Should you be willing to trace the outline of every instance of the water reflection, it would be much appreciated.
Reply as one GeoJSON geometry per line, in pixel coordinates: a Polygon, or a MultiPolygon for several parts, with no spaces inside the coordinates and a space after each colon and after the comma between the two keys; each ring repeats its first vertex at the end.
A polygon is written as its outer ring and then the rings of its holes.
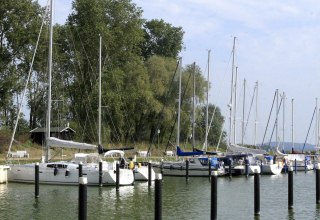
{"type": "Polygon", "coordinates": [[[294,209],[288,209],[288,214],[287,219],[290,220],[294,220],[295,219],[294,214],[294,212],[295,214],[294,209]]]}
{"type": "MultiPolygon", "coordinates": [[[[315,176],[313,172],[303,173],[294,174],[294,210],[288,210],[287,203],[287,183],[288,175],[268,176],[261,176],[261,193],[260,216],[254,216],[254,200],[253,177],[233,177],[231,181],[227,178],[218,178],[218,219],[276,219],[302,219],[320,219],[320,205],[315,205],[315,176]]],[[[40,195],[39,199],[34,199],[34,184],[18,184],[11,183],[0,185],[0,219],[78,219],[78,186],[60,186],[40,185],[40,195]]],[[[121,186],[117,192],[115,187],[88,187],[88,219],[154,219],[154,183],[150,188],[147,182],[136,182],[134,186],[121,186]]],[[[162,183],[162,197],[163,219],[210,219],[210,184],[207,178],[190,178],[187,184],[185,178],[165,177],[162,183]]]]}

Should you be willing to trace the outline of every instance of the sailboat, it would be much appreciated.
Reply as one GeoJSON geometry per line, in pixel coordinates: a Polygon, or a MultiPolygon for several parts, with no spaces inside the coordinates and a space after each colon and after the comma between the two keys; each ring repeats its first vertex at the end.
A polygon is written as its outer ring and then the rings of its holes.
{"type": "MultiPolygon", "coordinates": [[[[314,165],[311,160],[311,157],[306,155],[303,153],[305,145],[308,137],[309,131],[313,121],[314,116],[316,117],[315,120],[315,145],[317,148],[318,144],[319,131],[318,110],[318,101],[316,97],[316,103],[311,121],[309,127],[309,128],[302,152],[302,153],[297,153],[294,149],[294,119],[293,102],[294,100],[292,98],[292,152],[287,154],[282,154],[283,158],[284,158],[286,163],[284,169],[287,169],[288,166],[292,166],[295,171],[309,171],[314,169],[314,165]]],[[[277,154],[279,155],[279,150],[277,150],[277,154]]]]}
{"type": "Polygon", "coordinates": [[[232,59],[232,66],[231,89],[231,93],[230,102],[228,106],[230,111],[229,126],[229,136],[227,152],[228,164],[226,169],[229,170],[229,166],[232,166],[232,174],[245,174],[245,165],[244,163],[247,159],[249,162],[249,174],[253,174],[257,169],[260,173],[260,167],[254,157],[258,154],[262,154],[266,153],[266,151],[259,149],[248,148],[243,146],[239,146],[236,142],[236,111],[237,95],[236,91],[237,91],[236,87],[237,83],[237,66],[235,69],[235,46],[236,36],[233,40],[232,59]]]}
{"type": "MultiPolygon", "coordinates": [[[[50,136],[51,102],[51,84],[52,66],[53,18],[53,0],[50,0],[50,29],[49,52],[48,61],[49,65],[48,72],[48,98],[46,123],[46,138],[45,159],[39,163],[39,182],[43,184],[53,184],[74,185],[78,185],[79,181],[79,157],[72,161],[49,162],[50,150],[51,147],[55,147],[72,148],[83,149],[98,150],[96,145],[63,140],[50,136]]],[[[9,164],[10,169],[8,172],[8,181],[13,182],[30,183],[34,183],[35,179],[34,171],[35,169],[35,163],[29,164],[9,164]]],[[[82,175],[87,177],[88,185],[99,185],[99,170],[97,162],[93,162],[91,163],[84,163],[82,167],[82,175]]],[[[116,175],[115,171],[116,167],[116,162],[111,163],[103,161],[102,164],[102,184],[107,185],[114,185],[116,182],[116,175]]],[[[133,176],[132,172],[126,172],[120,168],[120,185],[129,185],[133,183],[133,176]]],[[[87,160],[88,155],[81,155],[87,160]]],[[[99,156],[94,159],[100,160],[99,156]]]]}
{"type": "MultiPolygon", "coordinates": [[[[134,180],[141,181],[147,181],[149,176],[147,171],[149,171],[147,166],[135,166],[130,169],[129,164],[126,160],[124,154],[125,156],[124,150],[126,149],[120,150],[122,149],[112,149],[106,150],[102,148],[101,137],[101,75],[102,67],[101,63],[102,49],[102,38],[100,35],[100,41],[99,39],[100,44],[99,49],[99,96],[98,117],[98,149],[99,147],[98,151],[100,154],[104,154],[104,157],[110,157],[114,158],[117,155],[120,160],[119,162],[121,162],[121,167],[120,171],[127,174],[126,175],[128,180],[132,180],[131,184],[134,180]]],[[[153,181],[155,178],[155,173],[152,168],[151,171],[151,177],[153,181]]],[[[120,176],[120,180],[122,179],[120,176]]]]}
{"type": "MultiPolygon", "coordinates": [[[[272,175],[277,175],[281,173],[283,166],[283,165],[282,161],[276,160],[284,156],[283,155],[279,150],[279,141],[277,141],[277,149],[276,154],[275,156],[269,155],[261,155],[257,157],[261,162],[261,174],[272,175]]],[[[280,106],[282,101],[281,101],[279,106],[278,101],[278,97],[277,100],[277,111],[275,127],[276,126],[278,125],[278,114],[280,106]]],[[[275,93],[274,100],[278,95],[278,90],[277,89],[275,93]]],[[[270,113],[270,116],[273,108],[273,103],[272,106],[270,113]]],[[[278,136],[278,134],[275,135],[278,136]]]]}
{"type": "Polygon", "coordinates": [[[182,177],[186,176],[187,164],[188,160],[188,175],[195,177],[205,177],[209,175],[209,170],[217,171],[219,176],[224,175],[225,173],[224,168],[218,158],[214,157],[209,157],[205,155],[205,152],[200,150],[191,152],[184,152],[180,147],[180,121],[181,99],[181,85],[182,63],[182,58],[179,59],[179,90],[178,107],[177,126],[176,149],[176,155],[182,158],[181,160],[173,161],[163,161],[158,164],[153,165],[157,170],[162,172],[164,176],[177,176],[182,177]],[[211,167],[208,166],[211,164],[211,167]]]}

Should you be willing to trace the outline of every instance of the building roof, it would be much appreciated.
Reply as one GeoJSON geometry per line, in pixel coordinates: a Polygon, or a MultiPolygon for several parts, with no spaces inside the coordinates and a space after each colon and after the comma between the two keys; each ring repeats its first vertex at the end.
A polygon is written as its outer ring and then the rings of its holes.
{"type": "MultiPolygon", "coordinates": [[[[52,127],[50,128],[50,132],[54,132],[59,133],[68,132],[75,133],[75,130],[74,130],[67,126],[68,127],[52,127]]],[[[46,132],[46,128],[38,128],[38,127],[30,131],[30,133],[44,133],[46,132]]]]}

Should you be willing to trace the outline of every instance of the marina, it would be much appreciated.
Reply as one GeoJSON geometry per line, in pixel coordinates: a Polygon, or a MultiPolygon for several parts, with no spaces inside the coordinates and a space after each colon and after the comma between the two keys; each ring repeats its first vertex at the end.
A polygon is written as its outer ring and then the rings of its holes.
{"type": "MultiPolygon", "coordinates": [[[[287,202],[288,184],[288,175],[284,174],[269,176],[260,175],[261,191],[260,197],[261,201],[260,217],[254,217],[254,176],[244,177],[234,177],[230,179],[226,177],[218,178],[217,186],[218,190],[217,211],[218,219],[268,219],[272,218],[281,219],[320,219],[320,206],[316,204],[315,191],[315,172],[299,173],[293,175],[294,183],[294,201],[292,210],[288,210],[287,202]]],[[[34,184],[9,183],[0,185],[0,219],[76,219],[78,211],[78,187],[72,186],[40,185],[40,198],[34,199],[34,184]]],[[[88,219],[154,219],[154,183],[149,187],[147,182],[136,182],[134,186],[126,186],[120,187],[118,193],[114,187],[88,187],[87,195],[88,213],[88,219]]],[[[210,184],[207,178],[190,178],[187,184],[184,178],[164,177],[162,184],[162,213],[163,219],[210,219],[210,184]]]]}
{"type": "MultiPolygon", "coordinates": [[[[231,16],[247,25],[243,26],[233,21],[219,24],[217,18],[202,25],[205,32],[194,28],[201,22],[192,21],[192,31],[183,28],[183,23],[171,24],[160,18],[143,18],[144,9],[135,1],[104,1],[74,0],[38,2],[13,0],[0,6],[3,15],[1,27],[0,147],[0,219],[156,219],[244,219],[320,219],[320,113],[317,97],[310,123],[306,123],[309,118],[310,102],[306,95],[317,94],[311,90],[316,74],[308,84],[307,77],[294,77],[295,72],[282,66],[291,66],[300,73],[318,67],[314,62],[301,69],[294,65],[293,55],[307,56],[301,48],[314,48],[312,41],[301,36],[293,41],[305,43],[291,52],[277,49],[296,47],[288,39],[272,34],[271,27],[282,27],[272,32],[287,31],[279,21],[267,25],[250,23],[256,18],[249,16],[247,21],[241,19],[245,10],[239,7],[217,10],[219,3],[212,8],[203,3],[199,14],[205,13],[205,8],[211,8],[210,16],[226,9],[232,13],[221,20],[230,20],[231,16]],[[207,58],[191,62],[186,52],[190,38],[197,38],[197,51],[214,46],[213,50],[207,49],[207,58]],[[254,36],[246,27],[263,30],[259,36],[273,35],[271,39],[254,36]],[[202,37],[208,35],[210,28],[215,30],[208,43],[202,37]],[[304,82],[301,92],[297,93],[295,82],[304,82]],[[289,97],[291,101],[290,121],[286,115],[289,97]],[[254,49],[271,41],[276,41],[262,50],[254,49]],[[281,59],[266,59],[265,52],[270,58],[281,53],[281,59]],[[60,11],[68,4],[72,6],[69,12],[60,11]],[[66,17],[64,23],[56,22],[56,17],[66,17]],[[218,26],[227,27],[228,32],[220,32],[218,26]],[[271,107],[268,98],[275,89],[271,107]],[[202,33],[201,39],[194,33],[202,33]],[[285,77],[281,72],[292,74],[285,77]]],[[[276,11],[259,3],[243,5],[258,12],[257,5],[263,6],[263,11],[276,11]]],[[[197,16],[181,7],[181,12],[195,19],[197,16]]],[[[171,3],[165,8],[177,8],[186,4],[171,3]]],[[[296,15],[285,22],[300,21],[296,15]]],[[[161,12],[160,4],[155,6],[151,0],[151,6],[161,12]]],[[[287,10],[275,10],[280,14],[288,14],[287,10]]],[[[263,18],[278,17],[268,13],[263,18]]],[[[288,32],[285,36],[298,36],[288,32]]]]}

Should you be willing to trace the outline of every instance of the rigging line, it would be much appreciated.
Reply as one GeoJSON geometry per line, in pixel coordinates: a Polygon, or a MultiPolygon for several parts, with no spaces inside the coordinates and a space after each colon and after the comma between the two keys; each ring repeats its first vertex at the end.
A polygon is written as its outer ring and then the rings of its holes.
{"type": "Polygon", "coordinates": [[[248,115],[246,122],[246,123],[243,136],[244,137],[246,132],[249,120],[251,113],[252,108],[254,100],[254,99],[256,95],[255,92],[256,94],[256,87],[254,87],[253,95],[252,98],[249,110],[248,115]]]}
{"type": "Polygon", "coordinates": [[[160,123],[161,117],[163,113],[165,107],[166,107],[168,100],[168,98],[172,91],[172,87],[174,80],[175,77],[179,66],[179,60],[176,65],[176,67],[173,75],[170,81],[169,90],[168,90],[166,95],[165,96],[164,104],[163,105],[159,115],[158,115],[156,131],[153,136],[147,152],[147,154],[148,156],[151,149],[151,147],[155,140],[157,135],[157,132],[160,127],[160,123]]]}
{"type": "MultiPolygon", "coordinates": [[[[280,101],[279,106],[276,113],[277,116],[275,121],[271,135],[269,142],[269,146],[270,146],[274,131],[278,122],[278,116],[281,106],[283,99],[283,97],[280,101]]],[[[278,137],[275,138],[278,139],[278,137]]]]}
{"type": "MultiPolygon", "coordinates": [[[[215,106],[212,117],[210,122],[209,129],[210,130],[213,119],[216,111],[217,106],[215,104],[215,106]]],[[[228,66],[228,63],[229,65],[232,57],[232,53],[231,51],[229,58],[227,66],[228,66]]],[[[220,87],[217,94],[221,94],[222,87],[220,87]]],[[[227,72],[227,68],[226,67],[225,74],[227,72]]],[[[227,74],[223,75],[226,76],[226,75],[227,74]]],[[[213,88],[215,88],[214,86],[213,88]]],[[[209,134],[209,131],[208,132],[209,134]]]]}
{"type": "Polygon", "coordinates": [[[316,105],[312,116],[311,122],[310,122],[307,134],[303,147],[302,152],[303,153],[306,143],[306,141],[307,141],[310,130],[313,120],[317,107],[316,105]]]}
{"type": "MultiPolygon", "coordinates": [[[[107,108],[108,115],[109,117],[115,132],[115,136],[118,140],[118,142],[121,142],[119,133],[117,132],[117,128],[114,123],[112,117],[111,113],[110,112],[109,108],[107,108]]],[[[110,139],[111,141],[111,138],[110,139]]]]}
{"type": "Polygon", "coordinates": [[[218,144],[217,142],[216,153],[218,151],[222,137],[224,131],[223,130],[225,125],[225,121],[223,119],[223,123],[219,137],[218,144]]]}
{"type": "MultiPolygon", "coordinates": [[[[131,128],[133,127],[132,124],[128,118],[128,113],[127,115],[128,109],[126,104],[124,103],[127,103],[123,101],[123,97],[120,95],[119,94],[120,103],[120,107],[124,112],[123,114],[126,121],[129,125],[128,130],[129,136],[131,136],[131,138],[135,145],[135,141],[133,136],[131,132],[130,131],[131,128]]],[[[113,80],[116,82],[116,88],[118,93],[121,94],[120,91],[121,91],[120,88],[119,83],[118,85],[117,80],[113,80]]],[[[113,72],[112,77],[115,78],[115,74],[113,72]]],[[[122,129],[118,128],[119,130],[120,133],[122,129]]],[[[121,134],[118,135],[121,136],[121,134]]]]}
{"type": "Polygon", "coordinates": [[[46,8],[43,15],[43,17],[42,22],[38,36],[35,48],[32,59],[30,68],[28,74],[26,82],[22,96],[20,99],[21,100],[19,106],[19,108],[16,121],[15,120],[15,124],[12,136],[10,142],[8,152],[6,156],[6,161],[11,151],[12,146],[16,131],[19,119],[23,105],[24,100],[28,86],[32,74],[33,66],[34,62],[38,46],[40,39],[41,34],[44,24],[45,18],[46,20],[46,14],[48,17],[48,11],[49,9],[48,4],[48,0],[47,2],[46,8]]]}
{"type": "MultiPolygon", "coordinates": [[[[192,75],[192,71],[191,70],[187,81],[187,82],[185,86],[185,88],[181,97],[180,103],[183,103],[183,100],[185,95],[188,88],[188,86],[190,79],[192,75]]],[[[178,118],[178,113],[175,118],[175,119],[170,135],[166,148],[165,149],[165,153],[167,150],[167,148],[169,144],[170,139],[171,139],[174,128],[178,118]]]]}
{"type": "Polygon", "coordinates": [[[276,96],[277,92],[275,92],[273,100],[271,109],[269,115],[266,127],[263,138],[261,146],[265,145],[264,144],[264,142],[266,134],[270,120],[273,109],[276,96]]]}
{"type": "MultiPolygon", "coordinates": [[[[90,73],[94,76],[95,75],[94,72],[93,68],[87,53],[86,51],[82,40],[76,27],[75,29],[74,29],[78,38],[80,42],[80,44],[87,60],[89,64],[89,66],[92,72],[88,72],[90,73]]],[[[89,110],[92,116],[93,115],[94,115],[93,109],[88,107],[90,106],[85,105],[86,115],[86,120],[90,120],[90,119],[89,110]]],[[[86,98],[88,102],[90,101],[89,96],[89,94],[87,86],[86,86],[87,84],[85,82],[85,100],[86,98]]],[[[92,78],[96,80],[94,81],[97,81],[97,77],[93,77],[89,77],[90,83],[92,85],[96,84],[92,81],[92,78]]],[[[95,130],[91,124],[90,122],[90,127],[92,132],[93,132],[94,134],[95,130]]],[[[81,77],[83,83],[85,80],[83,76],[83,72],[81,71],[81,77]]],[[[81,136],[84,136],[85,129],[83,129],[82,133],[84,134],[81,136]]],[[[77,62],[80,70],[81,70],[79,62],[79,61],[77,62]]],[[[77,51],[74,43],[74,50],[77,51]]],[[[91,120],[95,123],[96,125],[96,121],[95,120],[91,120]]],[[[80,90],[80,86],[78,83],[78,87],[80,90]]],[[[75,42],[74,39],[73,42],[75,42]]],[[[94,126],[97,127],[97,125],[94,126]]],[[[69,32],[72,33],[71,31],[69,32]]],[[[70,35],[73,36],[72,34],[70,35]]]]}
{"type": "MultiPolygon", "coordinates": [[[[73,108],[75,113],[76,113],[79,123],[80,121],[80,126],[82,129],[82,138],[83,138],[86,131],[85,129],[86,127],[87,121],[90,120],[89,110],[91,114],[94,115],[91,107],[90,109],[88,105],[86,105],[84,106],[86,115],[85,120],[85,126],[83,126],[82,121],[84,120],[81,120],[80,116],[76,110],[76,108],[73,108]]],[[[72,43],[71,45],[74,50],[75,54],[75,60],[77,60],[76,65],[73,66],[79,68],[81,79],[83,83],[85,81],[83,77],[83,74],[84,76],[79,60],[81,59],[77,59],[79,53],[76,48],[75,44],[75,40],[71,31],[71,28],[68,28],[72,43]]],[[[84,98],[89,102],[90,102],[89,95],[89,93],[87,88],[85,85],[84,94],[85,95],[84,98]]],[[[91,123],[89,123],[89,127],[90,127],[92,133],[95,133],[95,130],[91,123]]],[[[82,88],[78,83],[74,83],[74,85],[78,87],[81,92],[82,90],[82,88]]],[[[84,51],[85,51],[81,40],[80,38],[81,46],[82,46],[84,51]]],[[[87,60],[89,60],[87,56],[86,51],[85,54],[87,58],[87,60]]],[[[97,122],[95,120],[91,120],[95,123],[97,122]]],[[[77,30],[75,28],[75,30],[77,34],[77,30]]],[[[91,69],[92,69],[91,63],[90,65],[91,69]]],[[[90,83],[92,84],[92,82],[90,79],[90,83]]],[[[76,72],[76,68],[74,69],[76,72]]],[[[75,63],[73,62],[72,62],[73,64],[75,63]]],[[[81,108],[83,107],[81,106],[80,106],[81,108]]]]}
{"type": "MultiPolygon", "coordinates": [[[[204,133],[206,133],[206,138],[207,138],[211,128],[211,125],[213,121],[214,117],[217,107],[216,104],[212,114],[210,121],[210,123],[208,127],[208,130],[204,133]]],[[[204,142],[202,150],[204,150],[205,144],[204,142]]]]}

